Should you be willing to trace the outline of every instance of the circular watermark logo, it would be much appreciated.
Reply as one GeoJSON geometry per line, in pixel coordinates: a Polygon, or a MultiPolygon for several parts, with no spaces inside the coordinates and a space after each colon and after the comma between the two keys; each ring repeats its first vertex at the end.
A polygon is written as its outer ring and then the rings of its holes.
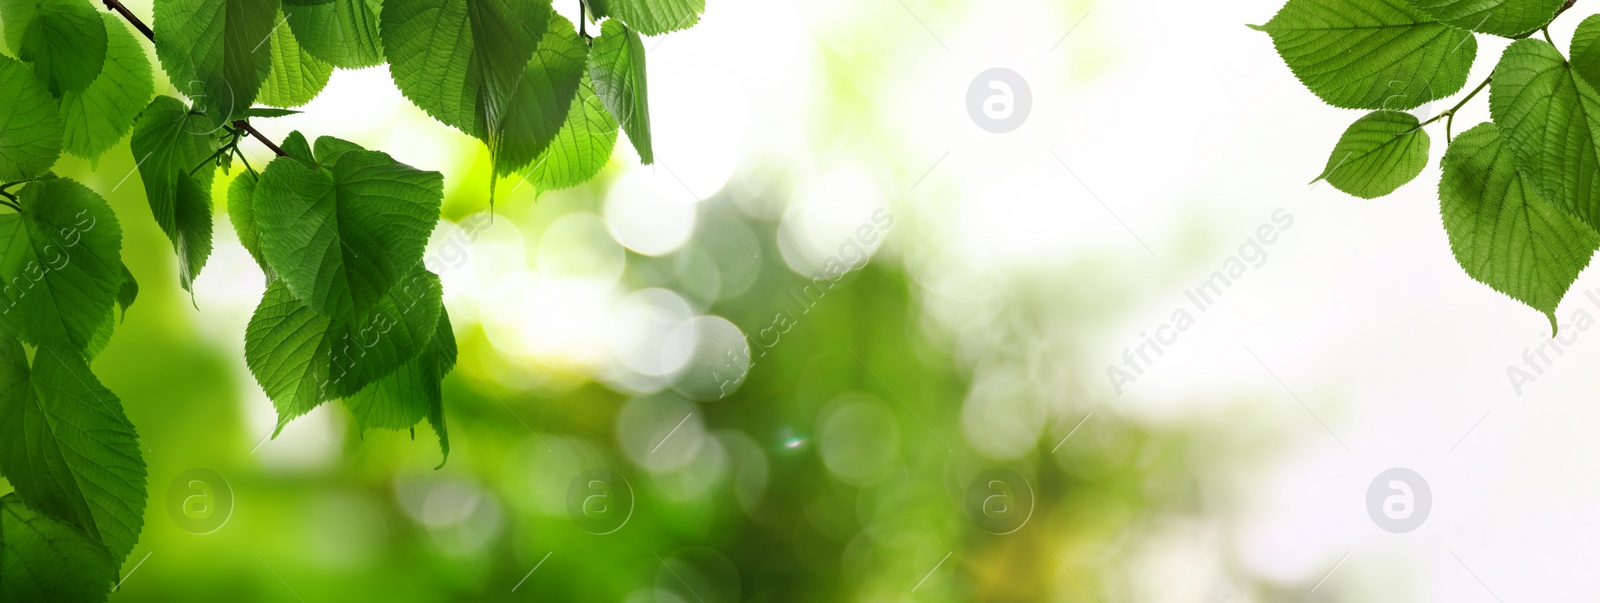
{"type": "Polygon", "coordinates": [[[570,518],[582,529],[596,535],[606,535],[620,530],[629,520],[633,511],[634,497],[631,487],[625,478],[616,472],[606,468],[596,468],[582,472],[570,483],[567,495],[567,507],[570,518]]]}
{"type": "Polygon", "coordinates": [[[191,468],[177,475],[170,484],[167,493],[167,507],[172,521],[182,529],[194,534],[207,534],[220,529],[230,517],[233,506],[233,494],[227,481],[215,471],[203,468],[191,468]]]}
{"type": "Polygon", "coordinates": [[[188,134],[199,136],[215,134],[229,124],[225,121],[219,121],[209,116],[219,113],[229,113],[234,109],[235,101],[232,84],[224,80],[222,90],[217,94],[211,94],[205,81],[190,80],[181,92],[191,100],[191,110],[208,116],[184,120],[184,128],[188,134]]]}
{"type": "Polygon", "coordinates": [[[967,95],[967,104],[971,118],[981,128],[992,133],[1003,134],[1017,129],[1026,121],[1031,111],[1031,90],[1024,78],[1014,71],[1004,68],[993,68],[980,73],[970,84],[967,95]]]}
{"type": "Polygon", "coordinates": [[[1396,467],[1380,472],[1370,484],[1366,496],[1366,504],[1369,515],[1376,525],[1391,533],[1407,533],[1420,527],[1430,514],[1432,502],[1431,490],[1421,475],[1411,469],[1396,467]]]}
{"type": "Polygon", "coordinates": [[[1030,519],[1033,511],[1035,499],[1030,482],[1016,471],[1005,468],[992,468],[979,473],[969,485],[966,492],[966,508],[973,522],[982,529],[996,535],[1009,534],[1021,529],[1030,519]]]}

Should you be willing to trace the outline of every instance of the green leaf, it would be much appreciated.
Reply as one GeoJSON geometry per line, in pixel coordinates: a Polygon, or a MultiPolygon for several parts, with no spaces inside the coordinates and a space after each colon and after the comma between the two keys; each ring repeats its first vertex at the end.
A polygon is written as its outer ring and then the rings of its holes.
{"type": "Polygon", "coordinates": [[[1435,18],[1449,25],[1482,33],[1507,37],[1521,36],[1537,30],[1551,21],[1566,0],[1409,0],[1416,6],[1435,18]]]}
{"type": "Polygon", "coordinates": [[[1575,214],[1591,227],[1600,227],[1600,178],[1594,177],[1600,170],[1600,93],[1575,73],[1556,49],[1544,41],[1528,39],[1516,42],[1508,47],[1495,69],[1491,89],[1490,107],[1493,120],[1526,177],[1533,181],[1542,197],[1575,214]]]}
{"type": "Polygon", "coordinates": [[[421,353],[432,335],[442,312],[442,291],[437,277],[418,266],[364,313],[334,316],[318,313],[293,296],[283,279],[271,283],[246,332],[246,363],[279,412],[279,430],[294,418],[304,414],[327,400],[354,395],[369,384],[389,376],[421,353]]]}
{"type": "Polygon", "coordinates": [[[246,118],[272,118],[283,117],[302,113],[302,111],[279,108],[257,107],[253,107],[245,112],[246,118]]]}
{"type": "Polygon", "coordinates": [[[86,0],[0,0],[0,20],[5,23],[5,36],[8,45],[17,58],[32,64],[34,71],[56,97],[66,92],[84,90],[100,74],[107,58],[107,32],[99,14],[86,0]]]}
{"type": "Polygon", "coordinates": [[[646,72],[645,49],[639,36],[616,21],[607,20],[602,26],[602,34],[593,41],[589,63],[589,74],[595,90],[607,109],[622,126],[639,155],[643,164],[653,164],[646,72]]]}
{"type": "Polygon", "coordinates": [[[403,365],[393,373],[366,386],[345,401],[360,430],[373,429],[401,430],[410,428],[425,419],[432,408],[442,404],[441,380],[454,367],[457,351],[448,316],[441,311],[434,333],[429,333],[424,351],[403,365]]]}
{"type": "Polygon", "coordinates": [[[557,190],[577,186],[589,180],[599,173],[608,162],[617,137],[618,125],[595,93],[586,74],[566,119],[554,142],[523,173],[524,177],[540,190],[557,190]]]}
{"type": "Polygon", "coordinates": [[[83,355],[86,360],[93,360],[108,346],[114,334],[117,317],[116,307],[107,307],[88,345],[83,351],[83,355]]]}
{"type": "Polygon", "coordinates": [[[120,563],[134,547],[143,524],[147,470],[139,451],[138,436],[124,414],[119,399],[99,383],[79,352],[52,344],[37,348],[30,372],[22,346],[16,340],[0,339],[0,443],[0,470],[30,508],[80,528],[103,543],[114,561],[120,563]]]}
{"type": "Polygon", "coordinates": [[[290,293],[282,279],[270,283],[247,328],[245,354],[248,367],[279,413],[278,431],[292,419],[308,412],[330,398],[327,389],[331,367],[332,345],[328,335],[333,320],[311,310],[290,293]]]}
{"type": "Polygon", "coordinates": [[[23,63],[0,55],[0,181],[20,181],[43,174],[53,165],[61,153],[63,132],[57,102],[23,63]]]}
{"type": "Polygon", "coordinates": [[[1443,175],[1439,189],[1442,217],[1456,259],[1471,277],[1546,314],[1555,331],[1557,306],[1600,246],[1600,235],[1559,207],[1541,198],[1535,187],[1523,175],[1495,125],[1487,122],[1467,131],[1451,143],[1443,162],[1443,175]]]}
{"type": "Polygon", "coordinates": [[[284,7],[289,19],[288,24],[306,51],[323,62],[339,68],[354,69],[378,65],[385,60],[380,36],[379,15],[383,6],[382,0],[331,0],[315,4],[289,4],[284,7]]]}
{"type": "Polygon", "coordinates": [[[532,162],[549,147],[565,122],[584,75],[588,48],[571,23],[558,15],[551,18],[548,30],[542,38],[537,50],[519,78],[505,109],[506,118],[500,121],[501,126],[488,140],[497,176],[512,173],[532,162]]]}
{"type": "Polygon", "coordinates": [[[1420,128],[1418,118],[1408,113],[1379,110],[1364,116],[1349,127],[1337,144],[1319,180],[1324,179],[1343,192],[1366,199],[1373,199],[1390,194],[1419,175],[1428,162],[1430,140],[1426,132],[1420,128]]]}
{"type": "Polygon", "coordinates": [[[292,131],[279,145],[288,157],[301,161],[311,167],[315,167],[317,163],[310,144],[299,131],[292,131]]]}
{"type": "Polygon", "coordinates": [[[362,147],[351,142],[329,136],[322,136],[317,139],[314,149],[315,164],[325,168],[332,168],[344,154],[351,151],[365,151],[362,147]]]}
{"type": "Polygon", "coordinates": [[[94,159],[116,144],[129,133],[135,117],[155,93],[151,65],[139,43],[114,14],[101,13],[108,36],[105,67],[84,90],[63,93],[60,100],[60,114],[63,127],[65,149],[80,157],[94,159]]]}
{"type": "Polygon", "coordinates": [[[117,576],[117,566],[104,546],[79,529],[40,514],[27,506],[17,493],[0,496],[0,601],[45,601],[98,603],[104,601],[117,576]]]}
{"type": "Polygon", "coordinates": [[[159,95],[136,119],[130,145],[143,181],[150,207],[157,223],[170,240],[179,259],[179,280],[185,290],[192,291],[192,283],[203,267],[212,249],[212,210],[211,187],[215,169],[208,161],[218,147],[210,119],[191,111],[175,98],[159,95]]]}
{"type": "Polygon", "coordinates": [[[377,151],[345,150],[331,163],[322,151],[325,138],[318,141],[318,170],[294,159],[275,159],[262,173],[253,199],[263,257],[296,296],[318,312],[335,315],[366,311],[420,261],[425,244],[438,219],[443,194],[442,175],[408,167],[377,151]]]}
{"type": "Polygon", "coordinates": [[[487,132],[497,130],[507,102],[534,53],[552,12],[549,0],[508,3],[503,0],[386,0],[381,15],[381,37],[391,76],[404,95],[434,118],[481,140],[487,132]]]}
{"type": "Polygon", "coordinates": [[[122,281],[121,232],[116,216],[101,197],[83,185],[69,179],[49,178],[28,184],[19,194],[21,212],[0,214],[0,300],[0,326],[31,344],[60,343],[80,351],[87,350],[117,296],[122,281]]]}
{"type": "Polygon", "coordinates": [[[1580,23],[1573,36],[1570,51],[1570,68],[1592,86],[1600,86],[1600,15],[1593,15],[1580,23]]]}
{"type": "Polygon", "coordinates": [[[435,469],[442,468],[449,456],[450,449],[445,417],[441,398],[430,407],[427,417],[428,422],[435,432],[439,440],[442,456],[440,464],[435,469]]]}
{"type": "MultiPolygon", "coordinates": [[[[279,26],[270,37],[271,69],[256,99],[259,103],[279,107],[298,107],[310,102],[326,85],[331,75],[333,67],[309,54],[296,39],[296,34],[288,27],[279,26]]],[[[252,108],[245,112],[246,117],[276,117],[291,113],[266,113],[267,109],[252,108]]]]}
{"type": "Polygon", "coordinates": [[[1403,0],[1291,0],[1269,23],[1258,28],[1271,36],[1278,51],[1298,79],[1323,101],[1340,108],[1403,111],[1455,94],[1464,86],[1478,46],[1471,33],[1439,22],[1403,0]]]}
{"type": "Polygon", "coordinates": [[[138,296],[139,288],[137,281],[124,262],[122,266],[122,277],[116,298],[116,301],[121,311],[124,318],[127,309],[134,304],[138,296]]]}
{"type": "Polygon", "coordinates": [[[623,22],[630,28],[644,35],[652,36],[689,28],[696,24],[705,9],[705,0],[586,0],[595,17],[613,17],[623,22]]]}
{"type": "Polygon", "coordinates": [[[160,33],[155,43],[158,58],[173,84],[193,101],[197,109],[206,114],[213,125],[226,124],[240,115],[252,105],[271,68],[271,52],[261,52],[277,22],[278,0],[154,0],[154,29],[160,33]]]}
{"type": "Polygon", "coordinates": [[[437,330],[437,324],[443,311],[441,282],[437,276],[423,268],[419,262],[407,276],[394,286],[369,310],[353,317],[335,321],[330,337],[333,343],[329,390],[335,397],[353,396],[366,386],[391,374],[423,352],[437,330]]]}
{"type": "Polygon", "coordinates": [[[228,192],[228,213],[240,243],[249,253],[263,272],[269,283],[277,277],[261,252],[258,226],[254,209],[254,195],[259,178],[253,173],[247,171],[242,173],[230,184],[228,192]]]}

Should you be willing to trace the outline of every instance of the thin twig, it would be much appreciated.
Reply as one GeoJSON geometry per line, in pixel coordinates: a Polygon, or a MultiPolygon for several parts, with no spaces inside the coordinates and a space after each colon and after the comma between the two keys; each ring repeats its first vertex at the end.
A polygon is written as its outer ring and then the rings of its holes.
{"type": "Polygon", "coordinates": [[[154,42],[154,34],[150,27],[145,24],[139,19],[133,15],[131,11],[117,0],[104,0],[104,4],[110,9],[120,14],[124,19],[128,21],[147,38],[154,42]]]}
{"type": "Polygon", "coordinates": [[[287,155],[280,147],[256,130],[245,120],[234,120],[234,127],[242,129],[250,134],[280,157],[287,155]]]}
{"type": "Polygon", "coordinates": [[[1447,117],[1451,117],[1465,105],[1483,90],[1489,86],[1492,80],[1492,75],[1484,80],[1480,85],[1454,106],[1447,110],[1422,123],[1404,134],[1409,134],[1447,117]]]}

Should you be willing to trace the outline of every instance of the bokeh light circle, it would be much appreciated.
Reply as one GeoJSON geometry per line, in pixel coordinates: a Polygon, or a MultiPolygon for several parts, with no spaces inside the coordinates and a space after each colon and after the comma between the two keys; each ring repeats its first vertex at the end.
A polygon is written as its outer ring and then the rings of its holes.
{"type": "Polygon", "coordinates": [[[607,195],[604,207],[604,218],[608,231],[618,243],[641,255],[660,256],[673,252],[688,241],[694,230],[699,207],[698,200],[668,175],[654,175],[650,168],[641,167],[629,171],[614,182],[607,195]]]}

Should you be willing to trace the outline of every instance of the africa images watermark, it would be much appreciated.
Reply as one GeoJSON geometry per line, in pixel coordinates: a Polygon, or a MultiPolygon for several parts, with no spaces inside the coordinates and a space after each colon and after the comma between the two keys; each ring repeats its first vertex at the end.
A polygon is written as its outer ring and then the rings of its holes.
{"type": "MultiPolygon", "coordinates": [[[[866,266],[872,257],[870,251],[894,225],[895,217],[885,208],[879,208],[872,213],[870,222],[859,225],[838,249],[836,254],[827,258],[822,264],[822,275],[813,278],[797,292],[788,288],[787,293],[794,298],[799,316],[807,315],[847,275],[866,266]]],[[[747,345],[736,350],[731,349],[726,352],[727,358],[722,368],[730,369],[733,379],[724,378],[717,370],[712,370],[711,377],[718,382],[720,396],[725,396],[741,384],[744,376],[755,364],[747,345]]],[[[757,332],[756,346],[762,358],[781,341],[781,336],[791,331],[799,322],[796,314],[786,310],[778,310],[774,315],[771,324],[757,332]]]]}
{"type": "MultiPolygon", "coordinates": [[[[414,309],[424,302],[440,298],[442,294],[437,276],[465,265],[469,255],[468,251],[484,231],[492,227],[493,221],[486,211],[468,217],[460,222],[460,229],[443,242],[436,251],[425,256],[423,262],[425,272],[413,272],[400,283],[396,283],[386,295],[389,303],[381,303],[360,321],[344,328],[328,352],[331,362],[330,376],[322,383],[319,391],[324,395],[329,395],[330,387],[338,387],[346,375],[360,367],[360,361],[414,309]]],[[[411,338],[432,336],[421,332],[408,334],[411,338]]]]}
{"type": "Polygon", "coordinates": [[[1250,271],[1262,268],[1269,260],[1267,249],[1278,241],[1280,232],[1291,229],[1295,217],[1285,208],[1279,208],[1270,215],[1270,220],[1259,225],[1252,235],[1239,245],[1237,253],[1224,260],[1222,267],[1193,289],[1186,289],[1184,294],[1190,306],[1179,306],[1172,311],[1167,322],[1155,328],[1153,337],[1148,330],[1139,333],[1141,340],[1137,345],[1125,348],[1122,354],[1123,366],[1107,365],[1106,374],[1117,396],[1121,397],[1127,384],[1137,382],[1164,352],[1169,347],[1177,343],[1181,334],[1186,332],[1197,323],[1197,315],[1203,314],[1218,303],[1223,294],[1250,271]]]}
{"type": "MultiPolygon", "coordinates": [[[[839,248],[837,254],[826,259],[822,267],[823,275],[812,278],[809,285],[802,286],[798,293],[792,289],[786,290],[795,300],[801,315],[807,314],[848,274],[866,266],[870,259],[869,249],[894,225],[894,217],[884,208],[878,208],[872,215],[871,223],[862,223],[839,248]]],[[[776,312],[770,326],[758,332],[757,347],[761,348],[762,357],[781,340],[781,335],[789,332],[799,322],[787,309],[776,312]],[[769,333],[773,333],[770,342],[765,341],[769,333]]]]}
{"type": "MultiPolygon", "coordinates": [[[[1595,325],[1595,317],[1587,310],[1581,307],[1573,311],[1567,321],[1558,322],[1557,334],[1544,340],[1536,346],[1525,348],[1521,355],[1521,366],[1515,362],[1507,365],[1505,372],[1511,387],[1515,394],[1520,398],[1526,391],[1528,386],[1539,380],[1567,350],[1578,342],[1579,336],[1595,325]]],[[[1584,291],[1585,296],[1596,309],[1600,309],[1600,289],[1584,291]]]]}
{"type": "Polygon", "coordinates": [[[74,215],[75,221],[74,226],[61,228],[56,243],[48,243],[41,248],[37,258],[44,260],[43,264],[36,260],[29,260],[19,276],[12,278],[10,282],[0,283],[0,303],[5,304],[0,310],[0,314],[9,313],[47,274],[65,269],[71,262],[71,249],[79,244],[83,233],[93,230],[97,224],[97,217],[87,216],[88,210],[81,210],[74,215]]]}

